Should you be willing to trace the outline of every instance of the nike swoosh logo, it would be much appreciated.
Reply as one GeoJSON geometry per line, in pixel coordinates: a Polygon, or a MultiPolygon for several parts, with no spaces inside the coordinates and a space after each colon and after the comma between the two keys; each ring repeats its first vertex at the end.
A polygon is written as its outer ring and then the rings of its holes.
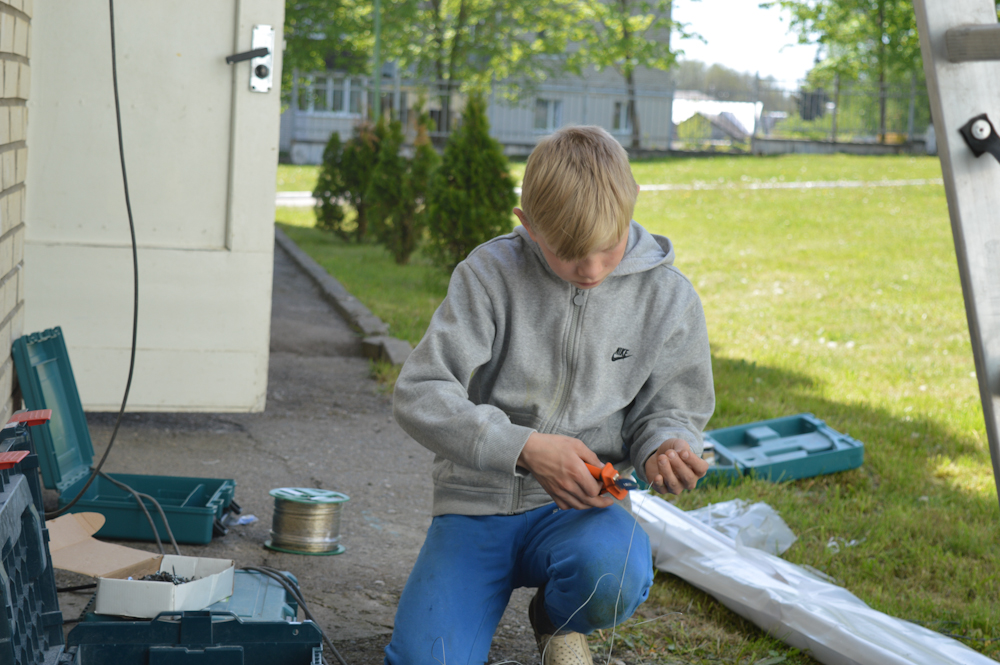
{"type": "Polygon", "coordinates": [[[615,354],[611,357],[612,362],[623,359],[631,357],[628,353],[621,355],[615,354]]]}

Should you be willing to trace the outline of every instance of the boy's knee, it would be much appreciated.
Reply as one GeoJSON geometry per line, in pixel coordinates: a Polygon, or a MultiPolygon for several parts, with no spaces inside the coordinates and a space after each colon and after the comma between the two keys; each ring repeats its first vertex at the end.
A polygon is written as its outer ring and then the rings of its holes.
{"type": "Polygon", "coordinates": [[[653,578],[652,563],[647,548],[640,547],[630,555],[628,565],[623,567],[620,560],[616,571],[600,565],[598,560],[593,560],[595,565],[586,565],[576,578],[577,589],[573,595],[580,599],[581,607],[561,608],[566,613],[556,625],[567,621],[566,629],[587,634],[598,629],[609,628],[628,619],[648,597],[653,578]]]}

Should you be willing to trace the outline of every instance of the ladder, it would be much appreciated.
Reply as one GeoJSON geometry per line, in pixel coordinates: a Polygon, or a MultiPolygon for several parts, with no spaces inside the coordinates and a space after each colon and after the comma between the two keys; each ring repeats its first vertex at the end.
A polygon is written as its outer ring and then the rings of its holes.
{"type": "Polygon", "coordinates": [[[1000,133],[1000,27],[995,0],[914,0],[922,54],[971,338],[995,481],[1000,496],[1000,324],[1000,133]]]}

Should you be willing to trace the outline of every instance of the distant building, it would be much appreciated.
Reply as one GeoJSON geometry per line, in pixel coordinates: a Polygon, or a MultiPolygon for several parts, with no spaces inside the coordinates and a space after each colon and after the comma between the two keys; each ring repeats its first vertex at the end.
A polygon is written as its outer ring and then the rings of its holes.
{"type": "MultiPolygon", "coordinates": [[[[636,72],[638,114],[634,113],[623,79],[612,70],[590,70],[583,77],[569,76],[551,79],[535,87],[531,94],[511,102],[504,97],[504,82],[496,84],[489,100],[488,111],[492,136],[498,140],[509,154],[528,154],[539,139],[565,125],[586,124],[603,126],[628,147],[632,142],[633,119],[638,115],[642,147],[646,149],[667,149],[672,136],[671,111],[673,93],[668,72],[641,69],[636,72]]],[[[280,150],[294,164],[318,164],[330,135],[336,131],[343,141],[349,138],[354,127],[370,118],[374,85],[369,79],[328,71],[304,76],[296,76],[289,105],[281,117],[280,150]]],[[[414,108],[419,98],[424,98],[433,123],[432,136],[443,138],[461,113],[465,97],[456,91],[449,93],[436,85],[400,78],[390,67],[381,84],[383,110],[402,122],[409,138],[415,137],[416,114],[414,108]]]]}

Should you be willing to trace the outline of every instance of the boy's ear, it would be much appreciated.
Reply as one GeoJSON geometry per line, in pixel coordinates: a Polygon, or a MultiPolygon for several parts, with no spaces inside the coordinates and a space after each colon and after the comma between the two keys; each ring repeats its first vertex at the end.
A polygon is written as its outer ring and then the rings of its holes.
{"type": "Polygon", "coordinates": [[[537,240],[531,227],[527,220],[526,216],[522,209],[514,207],[512,211],[517,216],[520,221],[522,225],[528,233],[532,240],[538,241],[537,240]]]}

